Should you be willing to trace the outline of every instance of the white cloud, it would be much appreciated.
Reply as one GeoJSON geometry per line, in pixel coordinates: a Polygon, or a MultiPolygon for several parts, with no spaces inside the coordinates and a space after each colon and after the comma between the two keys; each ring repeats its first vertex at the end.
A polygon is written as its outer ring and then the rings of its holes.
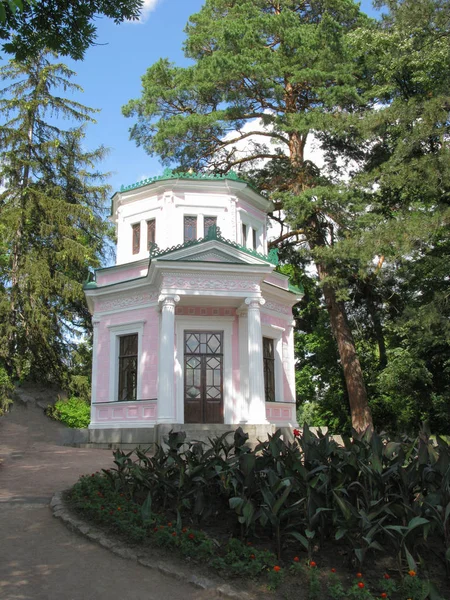
{"type": "Polygon", "coordinates": [[[146,22],[150,14],[156,7],[156,6],[160,0],[144,0],[143,5],[141,12],[140,17],[138,21],[128,21],[131,23],[136,23],[140,24],[146,22]]]}

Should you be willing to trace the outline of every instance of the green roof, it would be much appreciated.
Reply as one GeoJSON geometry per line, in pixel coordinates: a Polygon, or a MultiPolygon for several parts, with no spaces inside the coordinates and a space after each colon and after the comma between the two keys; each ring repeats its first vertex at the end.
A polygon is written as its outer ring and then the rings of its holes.
{"type": "Polygon", "coordinates": [[[246,184],[256,192],[260,194],[258,190],[253,185],[239,177],[233,170],[225,174],[185,172],[178,172],[171,170],[173,169],[165,168],[162,175],[149,178],[127,185],[122,185],[120,188],[120,192],[124,192],[135,189],[160,181],[175,179],[196,180],[200,181],[229,180],[240,182],[246,184]]]}

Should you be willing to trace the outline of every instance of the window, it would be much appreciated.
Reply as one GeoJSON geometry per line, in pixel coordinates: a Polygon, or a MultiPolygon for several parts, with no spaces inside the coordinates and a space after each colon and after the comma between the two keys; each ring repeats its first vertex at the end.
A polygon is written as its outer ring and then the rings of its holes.
{"type": "Polygon", "coordinates": [[[255,229],[252,229],[252,233],[253,249],[254,250],[256,251],[257,249],[257,233],[255,229]]]}
{"type": "Polygon", "coordinates": [[[195,240],[197,239],[197,216],[184,216],[184,242],[195,240]]]}
{"type": "Polygon", "coordinates": [[[265,398],[266,402],[275,402],[275,364],[274,339],[263,337],[263,354],[264,376],[265,398]]]}
{"type": "Polygon", "coordinates": [[[147,221],[147,249],[150,250],[152,244],[155,244],[156,240],[156,220],[154,219],[150,219],[152,220],[147,221]]]}
{"type": "Polygon", "coordinates": [[[119,374],[118,397],[118,401],[132,401],[136,400],[137,394],[137,370],[138,348],[138,334],[132,334],[119,337],[119,374]]]}
{"type": "Polygon", "coordinates": [[[242,224],[242,246],[246,247],[247,245],[247,226],[246,224],[242,224]]]}
{"type": "Polygon", "coordinates": [[[204,219],[204,236],[207,237],[208,235],[209,229],[212,227],[216,227],[217,225],[217,217],[211,216],[205,216],[204,219]]]}
{"type": "Polygon", "coordinates": [[[132,251],[133,255],[138,254],[139,254],[140,250],[140,223],[139,223],[132,225],[132,251]]]}

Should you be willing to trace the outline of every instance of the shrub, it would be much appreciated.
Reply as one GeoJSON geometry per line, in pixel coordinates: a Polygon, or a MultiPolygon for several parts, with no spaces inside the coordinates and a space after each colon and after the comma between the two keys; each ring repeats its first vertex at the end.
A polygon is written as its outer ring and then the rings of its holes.
{"type": "Polygon", "coordinates": [[[69,427],[74,428],[85,428],[89,425],[90,419],[90,407],[88,403],[81,399],[76,397],[72,397],[67,400],[58,400],[53,407],[49,406],[46,411],[47,415],[56,420],[60,421],[69,427]]]}

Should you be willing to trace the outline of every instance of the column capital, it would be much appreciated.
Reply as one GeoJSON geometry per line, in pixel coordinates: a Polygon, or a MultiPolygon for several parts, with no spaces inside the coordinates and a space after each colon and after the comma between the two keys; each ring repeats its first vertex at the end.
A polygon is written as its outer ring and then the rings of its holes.
{"type": "Polygon", "coordinates": [[[259,309],[259,307],[264,305],[265,303],[266,302],[264,298],[260,297],[249,297],[245,299],[245,304],[250,308],[255,308],[259,309]]]}
{"type": "Polygon", "coordinates": [[[179,295],[167,294],[162,294],[158,297],[158,301],[162,306],[163,307],[170,306],[174,306],[180,301],[180,297],[179,295]]]}

